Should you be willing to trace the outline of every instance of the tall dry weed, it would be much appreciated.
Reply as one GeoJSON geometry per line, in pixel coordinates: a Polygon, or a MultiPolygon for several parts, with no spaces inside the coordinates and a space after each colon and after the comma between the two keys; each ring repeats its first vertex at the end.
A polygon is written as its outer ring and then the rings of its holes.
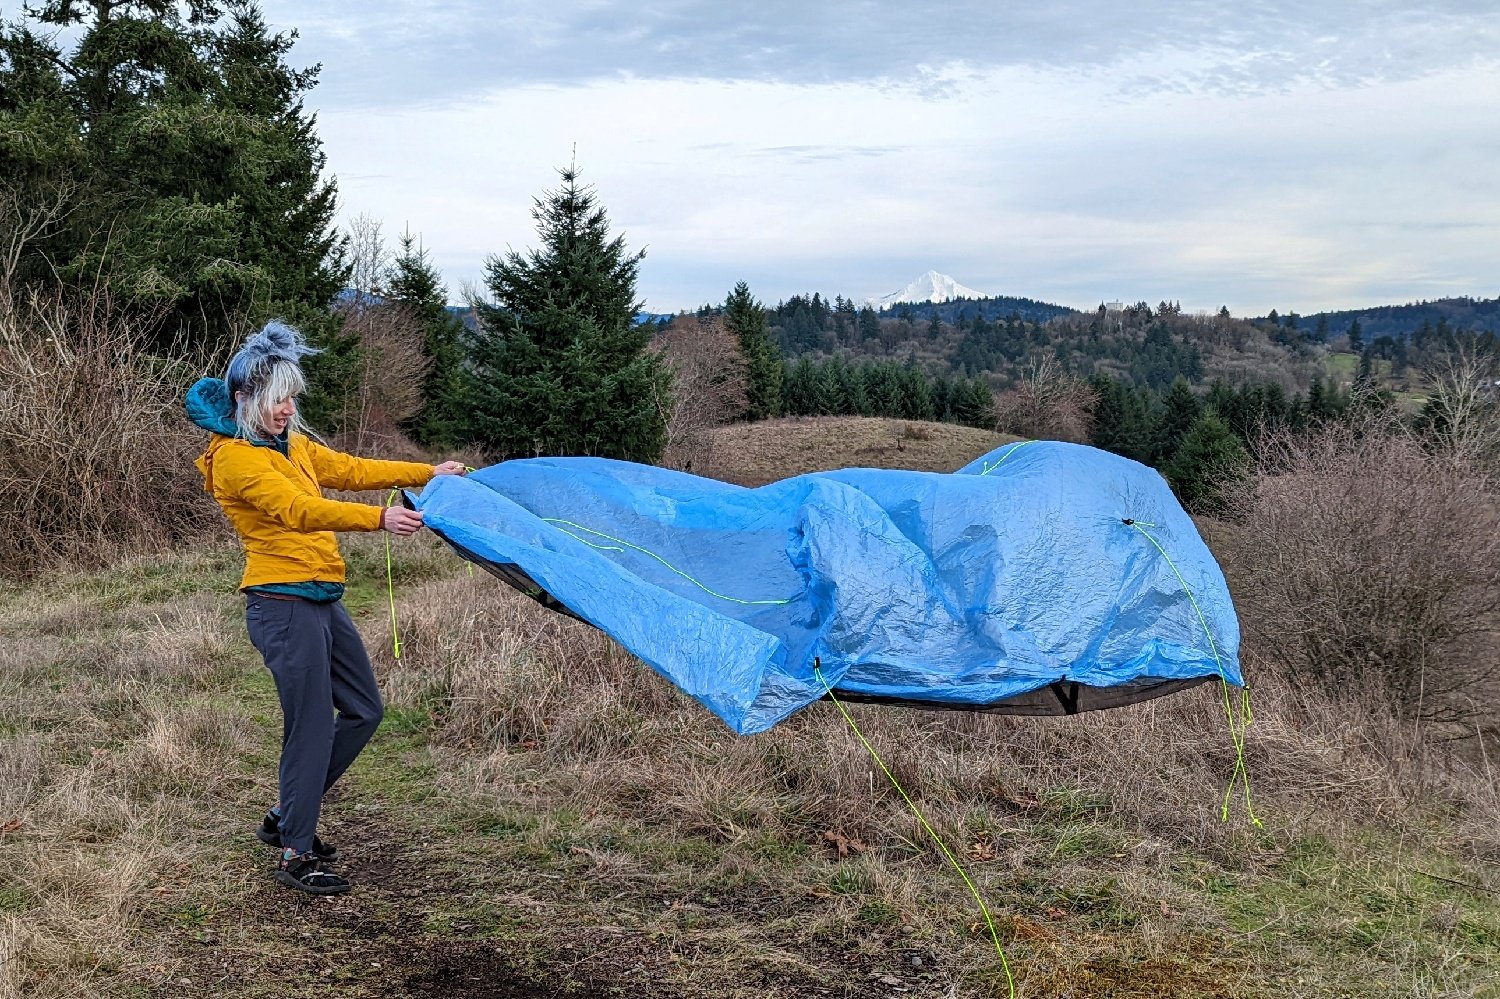
{"type": "Polygon", "coordinates": [[[0,491],[8,498],[0,507],[0,562],[20,575],[71,563],[98,564],[124,552],[163,548],[211,531],[218,522],[189,459],[202,444],[182,413],[181,390],[192,374],[171,360],[151,354],[147,323],[125,317],[102,291],[71,296],[0,297],[0,491]]]}

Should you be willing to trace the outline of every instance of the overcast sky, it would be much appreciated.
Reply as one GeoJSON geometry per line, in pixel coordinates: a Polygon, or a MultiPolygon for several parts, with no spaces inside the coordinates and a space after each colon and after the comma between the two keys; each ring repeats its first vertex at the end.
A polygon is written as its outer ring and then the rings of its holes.
{"type": "Polygon", "coordinates": [[[299,30],[293,65],[322,64],[321,83],[310,96],[347,219],[362,214],[382,220],[389,238],[407,227],[421,236],[456,300],[465,284],[481,284],[487,255],[535,245],[532,199],[554,187],[576,144],[578,163],[630,247],[646,249],[638,291],[650,309],[666,312],[721,300],[738,279],[769,304],[803,291],[862,298],[898,289],[929,268],[990,294],[1025,296],[1088,309],[1105,300],[1180,300],[1185,308],[1308,312],[1449,296],[1500,296],[1500,10],[1495,0],[1433,2],[1077,0],[1036,3],[770,0],[747,4],[695,0],[447,2],[268,0],[264,12],[274,28],[299,30]]]}

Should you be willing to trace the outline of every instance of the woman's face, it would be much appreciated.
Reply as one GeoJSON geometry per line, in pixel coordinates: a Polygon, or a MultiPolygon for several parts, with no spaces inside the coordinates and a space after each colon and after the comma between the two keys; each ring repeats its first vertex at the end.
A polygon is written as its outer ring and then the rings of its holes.
{"type": "MultiPolygon", "coordinates": [[[[295,395],[282,400],[273,406],[262,415],[269,423],[264,429],[270,432],[272,436],[278,436],[284,432],[296,411],[295,395]]],[[[235,396],[236,405],[242,404],[247,400],[245,393],[236,391],[235,396]]]]}
{"type": "Polygon", "coordinates": [[[274,405],[266,414],[270,422],[268,429],[278,436],[285,431],[290,420],[296,412],[295,397],[289,397],[274,405]]]}

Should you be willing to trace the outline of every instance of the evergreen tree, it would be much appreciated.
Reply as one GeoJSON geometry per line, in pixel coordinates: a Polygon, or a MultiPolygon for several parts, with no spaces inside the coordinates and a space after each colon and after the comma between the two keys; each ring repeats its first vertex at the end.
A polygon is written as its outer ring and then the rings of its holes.
{"type": "Polygon", "coordinates": [[[914,364],[908,364],[901,371],[902,399],[902,416],[908,419],[919,420],[933,420],[936,416],[935,403],[929,382],[925,373],[914,364]]]}
{"type": "Polygon", "coordinates": [[[741,352],[746,364],[747,386],[747,403],[744,418],[752,421],[775,417],[782,412],[782,362],[779,351],[768,336],[765,309],[751,294],[747,282],[739,281],[726,299],[724,313],[726,326],[738,338],[741,352]]]}
{"type": "Polygon", "coordinates": [[[245,0],[218,4],[205,0],[46,0],[26,13],[47,27],[77,29],[45,38],[23,23],[0,28],[0,161],[27,185],[58,183],[73,193],[61,226],[29,247],[17,275],[25,283],[102,282],[117,298],[147,316],[166,314],[157,334],[161,346],[180,341],[204,355],[227,346],[243,328],[276,314],[303,326],[315,343],[334,334],[323,313],[346,279],[341,241],[334,231],[335,187],[320,177],[325,157],[301,98],[316,82],[317,69],[296,72],[284,63],[296,34],[270,34],[258,8],[245,0]],[[56,37],[76,38],[76,47],[64,52],[56,37]]]}
{"type": "Polygon", "coordinates": [[[1090,441],[1094,446],[1146,463],[1151,458],[1151,435],[1152,429],[1147,402],[1137,390],[1107,375],[1097,375],[1088,382],[1095,396],[1094,419],[1090,441]]]}
{"type": "Polygon", "coordinates": [[[1090,379],[1089,385],[1094,394],[1095,401],[1092,412],[1093,421],[1089,441],[1093,446],[1119,454],[1118,443],[1125,417],[1122,386],[1117,380],[1107,375],[1099,374],[1090,379]]]}
{"type": "Polygon", "coordinates": [[[941,337],[942,329],[942,322],[938,312],[935,308],[930,316],[927,331],[927,339],[931,342],[936,342],[941,337]]]}
{"type": "Polygon", "coordinates": [[[1348,338],[1351,351],[1358,353],[1362,351],[1364,344],[1361,324],[1356,316],[1351,321],[1348,331],[1348,338]]]}
{"type": "Polygon", "coordinates": [[[858,326],[860,338],[865,342],[879,342],[881,333],[881,325],[877,314],[871,306],[865,306],[858,312],[858,326]]]}
{"type": "Polygon", "coordinates": [[[1174,380],[1168,393],[1163,397],[1160,415],[1156,421],[1152,441],[1152,463],[1159,468],[1175,454],[1185,436],[1199,419],[1203,411],[1203,404],[1192,391],[1186,379],[1180,376],[1174,380]]]}
{"type": "Polygon", "coordinates": [[[1241,417],[1241,409],[1248,401],[1248,397],[1242,393],[1235,393],[1221,378],[1214,378],[1203,401],[1206,408],[1212,410],[1232,428],[1241,417]]]}
{"type": "Polygon", "coordinates": [[[1193,512],[1207,514],[1221,513],[1225,508],[1230,488],[1246,476],[1249,463],[1249,457],[1239,439],[1219,417],[1210,411],[1204,411],[1184,436],[1178,449],[1161,469],[1184,506],[1193,512]]]}
{"type": "Polygon", "coordinates": [[[944,422],[953,422],[952,405],[953,385],[947,375],[940,372],[932,382],[931,391],[934,413],[934,419],[944,422]]]}
{"type": "Polygon", "coordinates": [[[1315,377],[1310,387],[1306,405],[1306,423],[1314,425],[1319,423],[1338,418],[1344,410],[1347,400],[1343,398],[1336,385],[1324,382],[1321,377],[1315,377]]]}
{"type": "Polygon", "coordinates": [[[1153,419],[1154,396],[1149,389],[1125,386],[1124,391],[1125,414],[1118,440],[1119,454],[1145,464],[1150,462],[1153,436],[1155,426],[1153,419]]]}
{"type": "Polygon", "coordinates": [[[463,399],[463,323],[448,309],[446,290],[425,249],[417,245],[415,237],[406,232],[400,240],[400,251],[392,263],[383,290],[385,296],[409,309],[422,328],[424,353],[430,362],[423,389],[423,408],[407,428],[419,442],[430,445],[455,445],[462,440],[467,407],[463,399]]]}
{"type": "Polygon", "coordinates": [[[803,416],[814,414],[814,389],[815,371],[811,360],[807,355],[803,355],[794,362],[788,362],[785,368],[784,385],[784,401],[785,411],[788,415],[803,416]]]}
{"type": "Polygon", "coordinates": [[[1310,386],[1306,404],[1306,423],[1313,424],[1319,422],[1329,414],[1324,385],[1320,376],[1314,378],[1310,386]]]}
{"type": "Polygon", "coordinates": [[[471,412],[470,437],[502,458],[547,454],[587,454],[646,462],[656,461],[664,445],[669,376],[659,357],[646,350],[651,333],[633,322],[641,307],[635,297],[636,276],[644,251],[627,254],[622,236],[610,237],[607,216],[591,188],[580,186],[575,166],[561,171],[562,187],[533,203],[542,246],[525,256],[515,251],[487,260],[487,285],[495,303],[476,306],[479,326],[466,374],[471,412]]]}
{"type": "Polygon", "coordinates": [[[951,406],[955,422],[983,429],[994,429],[995,422],[994,395],[988,383],[983,377],[964,377],[955,384],[951,406]]]}
{"type": "Polygon", "coordinates": [[[811,415],[838,415],[846,410],[847,398],[839,369],[835,361],[831,359],[815,365],[810,405],[811,415]]]}
{"type": "Polygon", "coordinates": [[[868,365],[869,376],[866,385],[872,415],[887,417],[901,417],[903,410],[903,390],[899,367],[886,361],[868,365]]]}
{"type": "Polygon", "coordinates": [[[832,358],[824,363],[831,370],[835,390],[833,406],[829,411],[830,415],[859,415],[861,402],[858,370],[852,365],[840,358],[832,358]]]}

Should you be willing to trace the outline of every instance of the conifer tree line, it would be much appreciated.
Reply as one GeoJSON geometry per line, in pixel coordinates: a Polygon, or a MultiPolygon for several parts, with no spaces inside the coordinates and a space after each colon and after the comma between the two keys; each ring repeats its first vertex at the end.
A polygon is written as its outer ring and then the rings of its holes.
{"type": "Polygon", "coordinates": [[[1298,431],[1342,418],[1351,405],[1351,394],[1316,378],[1306,398],[1298,394],[1289,397],[1278,382],[1245,383],[1236,388],[1216,380],[1205,394],[1197,394],[1183,377],[1178,377],[1164,394],[1106,375],[1097,375],[1088,382],[1093,398],[1089,444],[1158,468],[1168,480],[1183,503],[1196,512],[1217,512],[1222,509],[1226,490],[1247,474],[1254,447],[1263,434],[1283,429],[1298,431]]]}
{"type": "MultiPolygon", "coordinates": [[[[0,273],[0,304],[9,310],[50,297],[88,297],[150,329],[158,355],[203,370],[222,363],[247,332],[274,317],[300,326],[320,352],[305,363],[310,383],[299,404],[311,424],[336,435],[378,410],[420,444],[476,446],[494,458],[552,454],[592,454],[652,461],[661,455],[670,388],[666,365],[650,346],[651,329],[636,325],[635,283],[642,252],[630,253],[574,167],[563,170],[560,188],[534,201],[539,249],[490,257],[475,330],[467,331],[448,308],[446,291],[425,249],[408,233],[395,259],[350,287],[357,256],[335,227],[337,188],[321,176],[326,159],[303,99],[317,82],[318,67],[297,71],[286,62],[296,33],[272,33],[252,0],[46,0],[0,30],[0,222],[15,235],[0,273]]],[[[743,287],[730,301],[757,385],[748,416],[779,412],[780,363],[752,322],[758,308],[743,287]]]]}
{"type": "Polygon", "coordinates": [[[981,377],[930,376],[917,366],[878,361],[851,363],[839,357],[814,361],[806,355],[786,364],[784,383],[784,416],[855,415],[949,422],[987,429],[994,428],[993,394],[987,380],[981,377]]]}
{"type": "Polygon", "coordinates": [[[245,0],[46,0],[26,12],[35,19],[0,26],[0,176],[8,223],[26,235],[8,278],[24,286],[49,283],[105,285],[119,307],[158,317],[163,346],[211,353],[246,315],[282,315],[319,333],[327,331],[326,306],[343,286],[348,273],[334,229],[336,187],[320,177],[326,160],[301,99],[316,83],[318,68],[296,71],[284,61],[295,35],[269,32],[257,6],[245,0]],[[82,29],[77,45],[65,51],[54,38],[62,28],[82,29]]]}

